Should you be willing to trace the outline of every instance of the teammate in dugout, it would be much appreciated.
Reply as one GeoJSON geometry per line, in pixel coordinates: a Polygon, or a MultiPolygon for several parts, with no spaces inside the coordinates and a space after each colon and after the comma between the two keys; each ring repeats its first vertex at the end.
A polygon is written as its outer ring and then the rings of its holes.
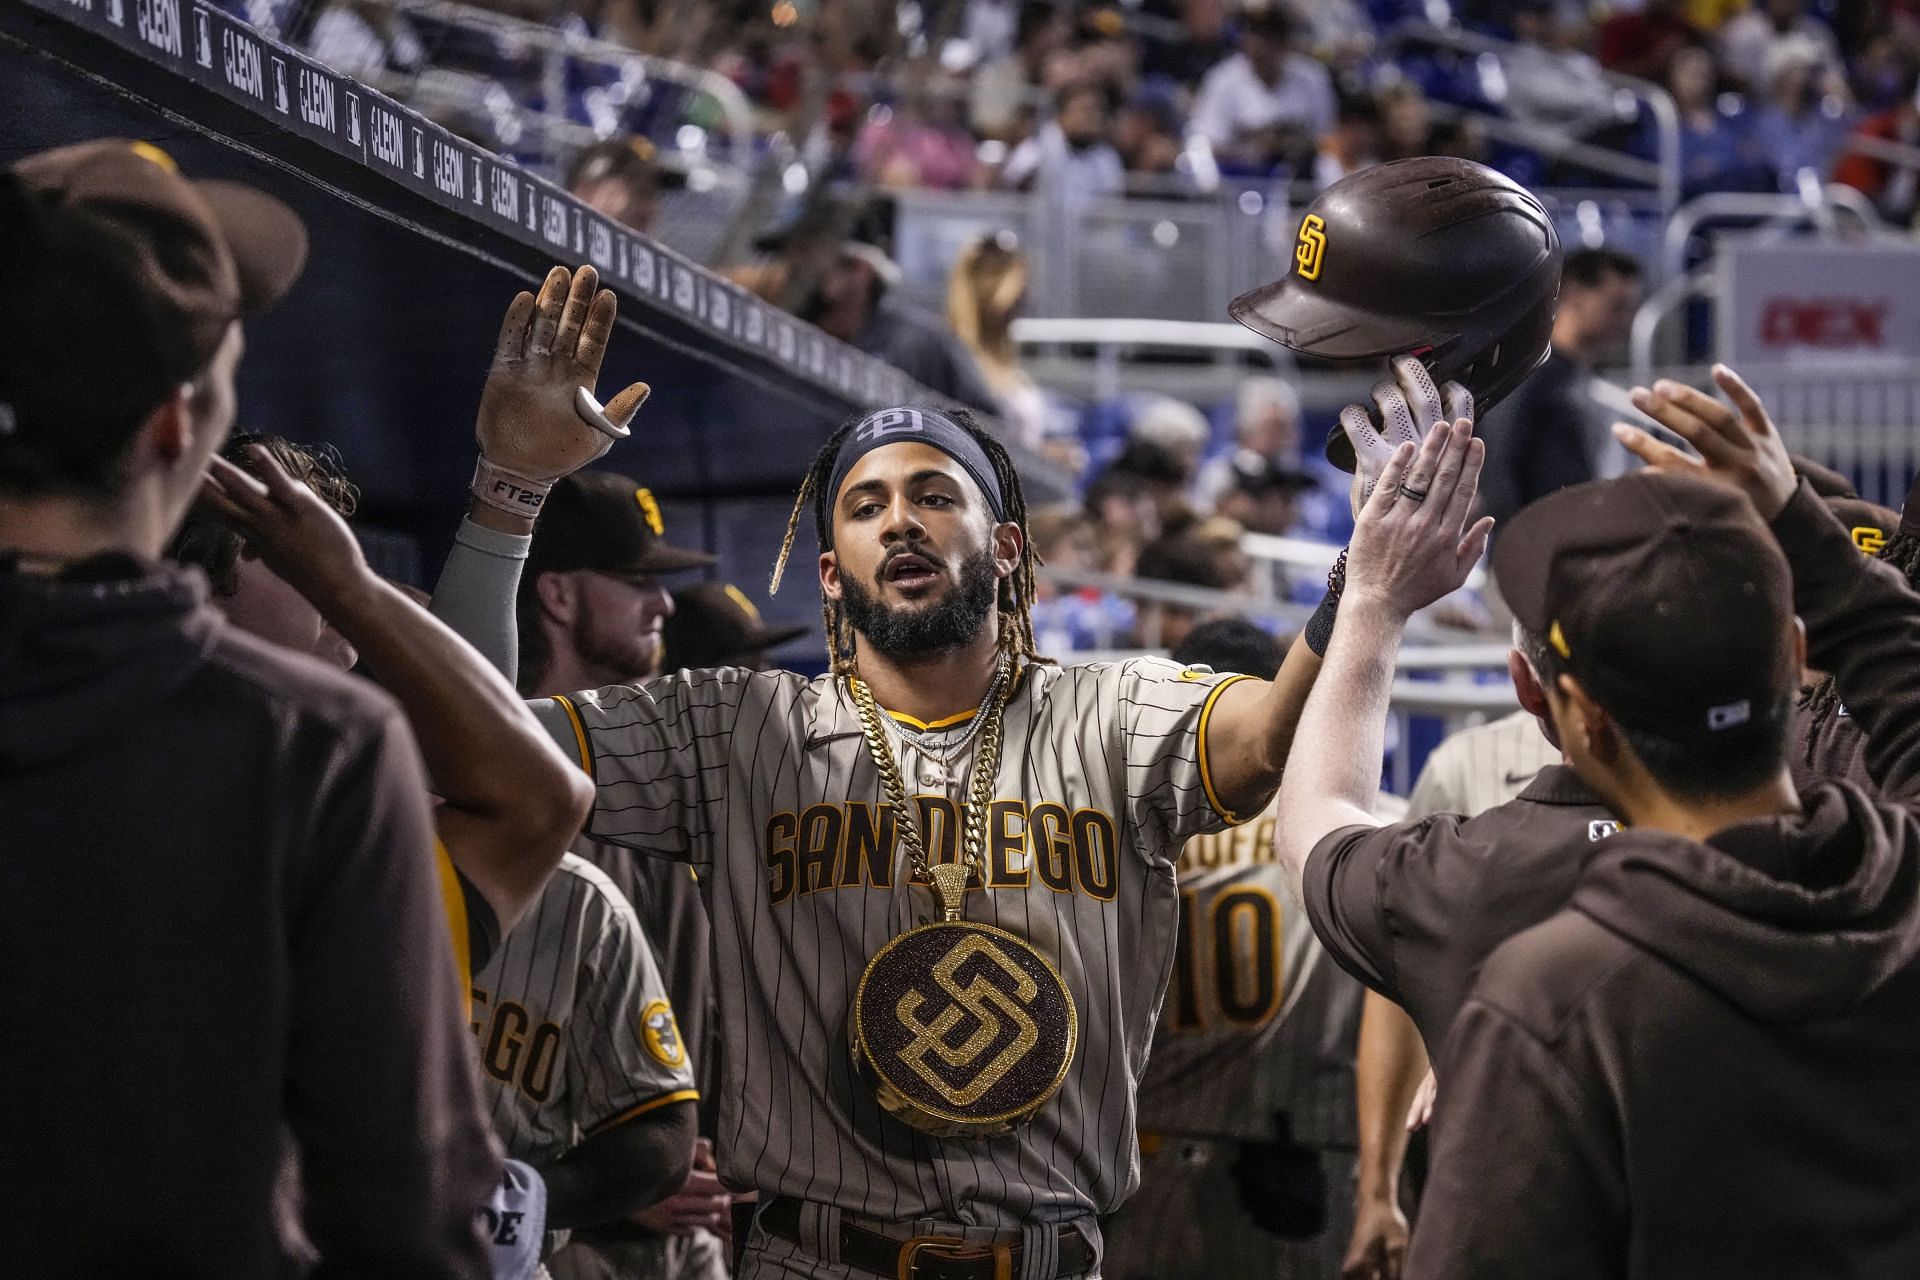
{"type": "MultiPolygon", "coordinates": [[[[1891,567],[1859,555],[1846,529],[1797,476],[1761,403],[1735,373],[1714,369],[1730,405],[1675,382],[1634,389],[1634,404],[1694,449],[1688,454],[1622,425],[1614,432],[1649,469],[1563,491],[1522,510],[1494,556],[1494,570],[1518,619],[1550,639],[1549,696],[1568,756],[1625,823],[1588,858],[1562,907],[1493,952],[1442,1050],[1434,1170],[1408,1266],[1409,1277],[1913,1275],[1920,1266],[1914,1028],[1920,1009],[1920,828],[1912,805],[1920,762],[1920,599],[1891,567]],[[1865,757],[1883,798],[1841,781],[1795,790],[1786,767],[1794,689],[1806,663],[1829,670],[1866,734],[1865,757]]],[[[1364,553],[1356,535],[1353,591],[1302,726],[1321,751],[1295,758],[1280,801],[1289,863],[1305,855],[1308,884],[1342,876],[1346,850],[1367,834],[1360,807],[1401,625],[1449,568],[1450,547],[1423,534],[1420,507],[1384,496],[1364,553]]]]}
{"type": "MultiPolygon", "coordinates": [[[[391,698],[235,629],[209,605],[203,580],[158,561],[233,423],[243,323],[288,289],[305,259],[305,230],[288,207],[248,187],[187,180],[167,153],[145,142],[102,140],[29,156],[0,178],[0,277],[11,300],[40,299],[85,321],[54,325],[17,308],[0,344],[0,824],[8,832],[1,876],[8,978],[0,1006],[12,1045],[0,1071],[14,1108],[0,1153],[0,1181],[22,1204],[7,1222],[10,1275],[178,1274],[479,1277],[488,1270],[473,1211],[499,1170],[478,1102],[434,880],[429,802],[414,739],[391,698]]],[[[515,744],[551,760],[544,738],[475,656],[472,716],[522,733],[515,744]]],[[[574,822],[564,779],[536,808],[557,818],[552,831],[523,830],[536,855],[574,822]]],[[[434,660],[430,643],[413,645],[399,662],[434,660]]]]}
{"type": "Polygon", "coordinates": [[[576,826],[585,803],[557,824],[541,814],[584,782],[532,725],[521,725],[524,708],[493,669],[394,589],[371,578],[345,530],[306,491],[344,515],[351,511],[351,486],[321,456],[272,437],[236,441],[228,460],[265,481],[267,494],[256,494],[237,471],[217,470],[228,524],[196,515],[175,542],[175,556],[208,570],[223,610],[240,627],[270,627],[266,638],[347,665],[357,642],[367,646],[371,668],[411,711],[441,801],[435,818],[457,860],[490,886],[468,919],[491,918],[496,901],[508,932],[477,925],[455,939],[479,1043],[485,1104],[509,1155],[529,1167],[517,1173],[533,1194],[496,1202],[492,1222],[496,1247],[519,1257],[538,1252],[542,1234],[605,1221],[655,1204],[687,1177],[694,1132],[692,1074],[657,967],[631,907],[593,866],[569,854],[549,876],[553,834],[576,826]],[[393,654],[419,654],[425,645],[435,661],[401,665],[393,654]]]}
{"type": "MultiPolygon", "coordinates": [[[[1033,579],[1019,482],[1001,446],[961,417],[904,406],[847,424],[828,442],[803,482],[793,521],[812,514],[833,671],[819,678],[729,670],[676,673],[643,688],[617,686],[535,705],[557,739],[575,747],[600,788],[592,835],[697,866],[713,917],[724,1073],[716,1144],[727,1181],[765,1196],[743,1264],[744,1275],[894,1273],[1041,1278],[1098,1273],[1100,1215],[1119,1205],[1135,1181],[1134,1093],[1170,962],[1179,913],[1173,868],[1183,839],[1258,812],[1273,790],[1303,694],[1287,669],[1276,682],[1213,675],[1154,659],[1066,670],[1038,660],[1027,621],[1033,579]],[[930,939],[914,926],[954,911],[968,938],[918,972],[872,970],[898,997],[869,1019],[864,1064],[857,1067],[848,1026],[862,975],[890,943],[930,939]]],[[[595,275],[585,268],[514,304],[484,399],[519,402],[511,431],[483,415],[475,513],[520,521],[553,481],[604,451],[607,432],[579,413],[583,384],[524,375],[525,309],[538,307],[541,330],[563,329],[594,305],[595,275]]],[[[645,388],[617,395],[604,416],[623,425],[645,388]]],[[[510,577],[489,601],[500,626],[510,623],[510,577]]]]}
{"type": "MultiPolygon", "coordinates": [[[[1392,1179],[1357,1175],[1400,1160],[1404,1141],[1381,1154],[1368,1148],[1404,1132],[1405,1103],[1426,1067],[1422,1057],[1377,1060],[1378,1039],[1358,1044],[1362,987],[1332,963],[1289,899],[1274,848],[1271,810],[1254,823],[1188,840],[1180,857],[1181,923],[1176,961],[1139,1098],[1142,1185],[1108,1223],[1109,1280],[1155,1280],[1184,1275],[1256,1275],[1277,1279],[1339,1276],[1350,1256],[1355,1267],[1404,1251],[1407,1225],[1392,1200],[1392,1179]],[[1361,1117],[1356,1076],[1368,1077],[1368,1106],[1388,1108],[1383,1115],[1361,1117]]],[[[1171,656],[1185,664],[1272,678],[1285,650],[1270,634],[1244,620],[1220,620],[1197,627],[1171,656]]]]}
{"type": "MultiPolygon", "coordinates": [[[[621,1133],[639,1117],[711,1090],[706,1031],[711,993],[707,915],[688,868],[581,836],[524,935],[510,939],[497,963],[475,981],[487,1018],[479,1028],[497,1122],[510,1149],[549,1171],[560,1161],[572,1167],[549,1212],[549,1226],[577,1227],[547,1261],[556,1280],[614,1275],[664,1280],[725,1274],[722,1240],[731,1236],[729,1198],[714,1173],[709,1140],[701,1139],[684,1182],[663,1199],[650,1183],[651,1161],[621,1133]],[[636,937],[652,957],[639,956],[629,943],[636,937]]],[[[714,558],[670,543],[653,494],[625,476],[600,471],[576,473],[554,486],[533,539],[469,526],[460,537],[483,563],[524,558],[513,634],[521,656],[518,687],[533,696],[569,691],[584,682],[638,683],[659,673],[664,629],[678,610],[665,587],[668,575],[709,566],[714,558]]]]}

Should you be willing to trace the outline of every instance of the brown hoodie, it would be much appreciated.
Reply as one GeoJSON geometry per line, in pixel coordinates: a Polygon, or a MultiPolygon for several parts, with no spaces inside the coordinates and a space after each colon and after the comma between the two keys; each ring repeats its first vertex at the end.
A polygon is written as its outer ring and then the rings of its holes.
{"type": "Polygon", "coordinates": [[[1489,960],[1441,1055],[1434,1169],[1408,1268],[1410,1280],[1536,1278],[1920,1277],[1920,848],[1920,816],[1906,808],[1920,778],[1920,601],[1896,571],[1858,556],[1844,530],[1804,486],[1773,526],[1794,570],[1796,608],[1808,625],[1812,664],[1832,671],[1867,740],[1866,763],[1887,790],[1882,802],[1845,783],[1807,789],[1800,814],[1734,825],[1702,844],[1658,832],[1622,830],[1588,860],[1568,909],[1508,941],[1489,960]]]}
{"type": "Polygon", "coordinates": [[[0,558],[0,1088],[9,1110],[0,1132],[0,1189],[8,1206],[6,1277],[393,1277],[476,1280],[490,1272],[473,1217],[498,1175],[478,1094],[431,863],[432,822],[418,752],[395,704],[371,686],[231,630],[208,604],[202,577],[105,556],[55,579],[21,575],[0,558]],[[305,1195],[296,1221],[283,1211],[289,1138],[305,1195]],[[307,1240],[320,1251],[318,1267],[302,1267],[307,1240]]]}

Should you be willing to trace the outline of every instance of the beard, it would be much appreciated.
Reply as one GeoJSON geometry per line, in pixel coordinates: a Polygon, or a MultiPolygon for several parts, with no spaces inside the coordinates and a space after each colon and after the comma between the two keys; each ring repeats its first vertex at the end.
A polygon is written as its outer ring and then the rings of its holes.
{"type": "Polygon", "coordinates": [[[637,683],[657,675],[663,657],[659,634],[650,630],[639,630],[605,615],[594,606],[590,597],[583,597],[572,637],[573,648],[583,663],[615,674],[614,683],[637,683]]]}
{"type": "Polygon", "coordinates": [[[881,654],[896,661],[921,658],[958,650],[976,639],[987,622],[997,594],[998,580],[991,552],[984,550],[961,562],[955,583],[943,597],[921,607],[890,607],[851,576],[842,579],[843,603],[849,623],[864,641],[881,654]]]}

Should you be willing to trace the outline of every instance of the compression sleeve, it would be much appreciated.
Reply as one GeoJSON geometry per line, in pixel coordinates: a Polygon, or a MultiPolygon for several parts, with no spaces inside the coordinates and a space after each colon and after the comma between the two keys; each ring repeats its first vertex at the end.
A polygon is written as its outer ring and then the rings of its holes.
{"type": "Polygon", "coordinates": [[[501,533],[463,519],[455,535],[455,541],[432,596],[430,612],[476,648],[511,681],[517,680],[518,651],[516,615],[516,598],[532,536],[501,533]]]}

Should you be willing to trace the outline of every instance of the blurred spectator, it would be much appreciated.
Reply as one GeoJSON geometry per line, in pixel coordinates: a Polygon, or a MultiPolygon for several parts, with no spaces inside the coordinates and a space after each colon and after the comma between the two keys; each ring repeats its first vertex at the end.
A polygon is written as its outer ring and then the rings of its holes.
{"type": "Polygon", "coordinates": [[[1136,409],[1128,430],[1128,440],[1158,446],[1176,459],[1183,474],[1183,482],[1192,478],[1211,438],[1211,428],[1204,414],[1187,402],[1172,397],[1156,395],[1148,398],[1136,409]]]}
{"type": "Polygon", "coordinates": [[[1216,514],[1200,519],[1181,531],[1181,535],[1206,547],[1213,561],[1213,579],[1218,589],[1244,595],[1250,590],[1253,578],[1253,561],[1242,545],[1247,529],[1241,522],[1229,516],[1216,514]]]}
{"type": "Polygon", "coordinates": [[[1617,12],[1602,23],[1597,33],[1596,52],[1601,65],[1609,70],[1646,79],[1659,79],[1664,76],[1667,61],[1696,35],[1682,12],[1681,0],[1645,0],[1639,11],[1625,10],[1617,12]]]}
{"type": "Polygon", "coordinates": [[[1283,9],[1276,7],[1248,14],[1243,20],[1238,52],[1206,73],[1195,100],[1189,127],[1208,140],[1223,160],[1260,173],[1281,162],[1305,170],[1319,139],[1335,125],[1336,104],[1330,75],[1319,62],[1292,49],[1296,25],[1283,9]]]}
{"type": "Polygon", "coordinates": [[[1142,86],[1115,116],[1112,132],[1113,146],[1128,174],[1169,175],[1175,173],[1182,147],[1181,136],[1183,125],[1178,105],[1168,93],[1142,86]]]}
{"type": "Polygon", "coordinates": [[[858,172],[867,181],[884,188],[964,190],[976,186],[983,175],[976,143],[963,120],[966,85],[957,77],[925,62],[914,65],[902,79],[906,91],[897,109],[880,104],[871,109],[854,145],[854,159],[858,172]]]}
{"type": "Polygon", "coordinates": [[[1510,397],[1481,418],[1478,431],[1488,446],[1479,490],[1483,510],[1503,522],[1522,507],[1547,493],[1600,476],[1603,451],[1611,447],[1610,426],[1615,416],[1594,400],[1589,389],[1594,364],[1622,350],[1641,294],[1641,269],[1634,257],[1605,248],[1578,250],[1566,256],[1549,357],[1510,397]]]}
{"type": "Polygon", "coordinates": [[[1752,0],[1683,0],[1681,11],[1684,18],[1697,32],[1709,34],[1718,30],[1732,17],[1746,10],[1752,0]]]}
{"type": "Polygon", "coordinates": [[[1434,131],[1431,111],[1427,98],[1418,86],[1409,81],[1402,81],[1381,92],[1379,100],[1381,121],[1379,159],[1389,161],[1433,154],[1434,131]]]}
{"type": "Polygon", "coordinates": [[[1519,44],[1500,59],[1506,82],[1505,109],[1515,119],[1584,136],[1620,121],[1613,88],[1601,66],[1580,44],[1586,30],[1583,17],[1561,13],[1550,0],[1524,0],[1516,5],[1511,24],[1519,44]]]}
{"type": "Polygon", "coordinates": [[[1334,128],[1321,140],[1312,175],[1316,189],[1322,189],[1355,172],[1379,162],[1380,112],[1372,97],[1360,94],[1341,96],[1334,128]]]}
{"type": "Polygon", "coordinates": [[[1760,167],[1746,119],[1727,110],[1718,91],[1717,71],[1710,51],[1701,45],[1689,45],[1675,52],[1669,64],[1666,86],[1674,99],[1680,118],[1680,150],[1683,191],[1689,196],[1711,190],[1754,189],[1760,167]]]}
{"type": "Polygon", "coordinates": [[[1830,171],[1845,140],[1849,125],[1843,85],[1829,69],[1817,43],[1796,33],[1776,42],[1767,58],[1768,101],[1755,113],[1753,128],[1759,155],[1775,174],[1781,190],[1794,191],[1803,171],[1823,180],[1830,171]]]}
{"type": "MultiPolygon", "coordinates": [[[[1224,570],[1213,544],[1185,533],[1158,537],[1140,551],[1133,575],[1137,578],[1216,590],[1226,589],[1231,580],[1224,570]]],[[[1196,624],[1208,617],[1207,611],[1190,605],[1153,601],[1141,601],[1133,639],[1139,648],[1168,649],[1179,646],[1196,624]]]]}
{"type": "Polygon", "coordinates": [[[1057,424],[1065,415],[1051,405],[1046,395],[1022,366],[1010,330],[1025,298],[1029,279],[1028,263],[1013,232],[1003,231],[969,241],[956,257],[947,292],[947,318],[956,336],[968,348],[998,404],[1000,414],[1014,438],[1076,472],[1085,466],[1085,450],[1069,424],[1057,424]]]}
{"type": "MultiPolygon", "coordinates": [[[[1117,647],[1117,641],[1131,634],[1135,613],[1129,602],[1094,588],[1060,589],[1044,571],[1038,578],[1032,615],[1037,645],[1042,654],[1117,647]]],[[[1093,520],[1084,512],[1067,505],[1034,510],[1029,517],[1029,536],[1045,570],[1074,573],[1100,570],[1100,551],[1093,520]]]]}
{"type": "Polygon", "coordinates": [[[1067,48],[1072,28],[1066,9],[1045,0],[1027,0],[1019,9],[1014,48],[1010,55],[991,61],[970,78],[970,114],[974,129],[984,137],[1011,142],[1025,115],[1031,114],[1036,87],[1044,83],[1048,61],[1067,48]]]}
{"type": "Polygon", "coordinates": [[[1090,81],[1061,90],[1056,117],[1041,126],[1038,132],[1015,148],[1001,173],[1001,184],[1014,189],[1034,189],[1056,193],[1071,207],[1081,207],[1107,197],[1121,195],[1125,186],[1125,170],[1119,155],[1108,139],[1108,102],[1106,89],[1090,81]]]}
{"type": "Polygon", "coordinates": [[[1203,510],[1212,508],[1239,483],[1239,472],[1268,462],[1296,460],[1299,449],[1299,421],[1301,409],[1298,393],[1292,385],[1276,377],[1249,377],[1241,383],[1236,397],[1235,448],[1229,455],[1213,459],[1201,467],[1194,484],[1195,501],[1203,510]]]}
{"type": "Polygon", "coordinates": [[[308,52],[329,68],[344,74],[365,78],[371,73],[419,69],[428,53],[405,14],[373,0],[339,0],[320,11],[303,43],[308,52]]]}
{"type": "Polygon", "coordinates": [[[1189,86],[1198,83],[1207,72],[1230,57],[1234,51],[1229,35],[1232,12],[1229,0],[1179,0],[1173,7],[1178,10],[1179,32],[1178,38],[1167,38],[1153,34],[1146,36],[1141,70],[1144,77],[1189,86]]]}
{"type": "Polygon", "coordinates": [[[1273,536],[1285,536],[1293,531],[1299,519],[1299,499],[1318,485],[1311,474],[1295,466],[1265,457],[1243,453],[1235,455],[1232,467],[1232,486],[1221,496],[1215,509],[1218,514],[1238,522],[1246,531],[1273,536]]]}
{"type": "Polygon", "coordinates": [[[1087,486],[1084,505],[1094,524],[1103,571],[1122,576],[1132,575],[1140,548],[1161,535],[1164,529],[1190,519],[1184,496],[1190,473],[1177,456],[1158,444],[1136,439],[1087,486]]]}
{"type": "Polygon", "coordinates": [[[1365,10],[1353,0],[1292,0],[1292,10],[1302,20],[1303,41],[1317,58],[1343,68],[1356,64],[1372,51],[1375,43],[1373,24],[1365,10]]]}
{"type": "Polygon", "coordinates": [[[650,233],[658,213],[663,175],[669,179],[664,185],[679,186],[683,180],[677,172],[661,170],[654,145],[646,137],[636,136],[624,139],[608,139],[585,148],[575,157],[567,176],[567,190],[602,215],[642,233],[650,233]]]}
{"type": "Polygon", "coordinates": [[[998,403],[968,351],[936,317],[927,314],[890,295],[903,273],[890,254],[892,202],[872,201],[855,217],[853,227],[838,235],[843,212],[829,207],[804,210],[791,224],[759,240],[758,248],[777,252],[783,261],[767,275],[788,292],[811,272],[816,279],[796,312],[832,336],[898,368],[934,392],[975,408],[991,412],[998,403]]]}
{"type": "Polygon", "coordinates": [[[1767,94],[1777,69],[1768,64],[1781,44],[1796,35],[1810,45],[1819,67],[1835,76],[1842,75],[1842,65],[1832,32],[1822,21],[1804,12],[1803,0],[1756,0],[1755,7],[1728,20],[1717,35],[1718,61],[1725,72],[1757,97],[1767,94]]]}
{"type": "MultiPolygon", "coordinates": [[[[1854,188],[1873,201],[1887,219],[1898,225],[1913,225],[1916,211],[1916,182],[1920,177],[1912,166],[1897,166],[1865,154],[1850,152],[1841,156],[1834,170],[1834,180],[1854,188]]],[[[1862,121],[1855,132],[1856,136],[1913,146],[1920,145],[1920,88],[1916,88],[1898,105],[1862,121]]]]}

